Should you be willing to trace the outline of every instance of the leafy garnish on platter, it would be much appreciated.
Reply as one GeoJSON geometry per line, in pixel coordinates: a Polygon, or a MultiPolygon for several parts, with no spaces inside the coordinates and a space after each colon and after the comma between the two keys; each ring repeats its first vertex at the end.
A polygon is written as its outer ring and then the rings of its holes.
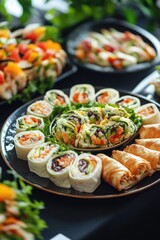
{"type": "Polygon", "coordinates": [[[34,95],[41,94],[41,95],[43,94],[47,91],[46,90],[53,88],[54,84],[54,78],[52,77],[48,77],[44,79],[43,77],[40,77],[34,80],[30,81],[29,82],[26,88],[25,88],[20,92],[19,92],[13,96],[9,101],[8,99],[8,103],[11,103],[15,101],[16,100],[20,100],[22,102],[26,102],[36,96],[34,95]]]}
{"type": "Polygon", "coordinates": [[[40,214],[40,210],[44,209],[44,203],[40,201],[34,200],[31,201],[30,197],[32,193],[32,186],[25,184],[23,180],[16,174],[10,171],[14,177],[13,181],[8,180],[4,180],[0,185],[1,189],[0,204],[0,215],[6,219],[0,222],[0,239],[7,240],[21,240],[25,239],[30,240],[39,239],[43,239],[41,231],[47,227],[47,226],[44,220],[41,219],[40,214]],[[26,238],[17,234],[22,231],[27,237],[26,238]],[[9,203],[12,208],[10,213],[8,213],[8,209],[9,203]],[[16,228],[15,232],[9,231],[10,228],[16,228]],[[8,233],[4,226],[8,225],[8,233]]]}
{"type": "Polygon", "coordinates": [[[125,109],[130,115],[130,117],[129,118],[134,122],[137,127],[138,130],[142,125],[143,123],[142,116],[138,116],[133,109],[125,107],[125,109]]]}

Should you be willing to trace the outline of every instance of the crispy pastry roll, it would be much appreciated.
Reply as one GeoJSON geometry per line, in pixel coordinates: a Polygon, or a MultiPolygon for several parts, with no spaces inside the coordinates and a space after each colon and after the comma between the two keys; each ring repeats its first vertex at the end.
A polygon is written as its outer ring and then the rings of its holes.
{"type": "Polygon", "coordinates": [[[158,123],[154,124],[142,125],[142,126],[139,131],[139,134],[141,139],[148,138],[160,138],[160,123],[158,123]]]}
{"type": "Polygon", "coordinates": [[[153,170],[154,171],[158,169],[156,168],[160,168],[160,152],[153,150],[147,148],[141,145],[137,144],[132,144],[125,147],[124,151],[130,153],[134,154],[135,155],[143,158],[149,162],[150,162],[151,166],[153,170]]]}
{"type": "Polygon", "coordinates": [[[44,143],[39,145],[33,148],[32,149],[28,154],[27,159],[28,157],[28,163],[30,171],[35,173],[41,177],[45,177],[48,178],[49,176],[49,174],[46,167],[48,161],[52,156],[54,154],[59,150],[59,145],[51,142],[46,142],[44,143]]]}
{"type": "Polygon", "coordinates": [[[136,143],[140,145],[142,145],[148,148],[153,150],[160,151],[160,138],[151,138],[149,139],[135,139],[136,143]]]}
{"type": "Polygon", "coordinates": [[[26,115],[19,117],[16,121],[16,131],[17,133],[20,132],[32,129],[34,128],[35,129],[44,129],[44,122],[43,118],[38,117],[31,115],[26,115]]]}
{"type": "Polygon", "coordinates": [[[44,100],[50,103],[53,107],[58,105],[63,106],[65,106],[70,103],[68,96],[66,94],[65,95],[63,91],[55,89],[53,89],[48,91],[47,91],[44,97],[44,100]]]}
{"type": "Polygon", "coordinates": [[[40,144],[45,142],[45,137],[43,133],[41,131],[37,130],[32,130],[34,131],[27,131],[21,132],[16,134],[14,138],[14,141],[16,153],[18,158],[25,160],[27,160],[27,156],[30,150],[34,147],[40,144]]]}
{"type": "Polygon", "coordinates": [[[102,177],[104,181],[108,183],[114,187],[119,191],[127,189],[133,185],[134,179],[134,178],[129,169],[116,160],[104,154],[101,154],[101,153],[97,155],[102,161],[102,177]]]}
{"type": "Polygon", "coordinates": [[[101,181],[101,177],[102,163],[100,158],[94,155],[87,153],[81,153],[71,165],[71,167],[69,171],[69,174],[71,185],[74,189],[80,191],[80,192],[84,192],[91,193],[95,191],[98,186],[99,186],[101,181]]]}
{"type": "Polygon", "coordinates": [[[122,164],[126,167],[131,171],[132,175],[136,177],[136,179],[141,179],[145,176],[147,175],[151,175],[152,173],[152,169],[150,163],[146,160],[140,157],[130,153],[124,152],[126,151],[113,150],[112,153],[111,157],[113,158],[122,164]]]}
{"type": "Polygon", "coordinates": [[[105,88],[100,90],[95,94],[95,98],[96,102],[97,102],[101,104],[114,103],[118,100],[119,96],[119,92],[116,90],[112,88],[105,88]]]}
{"type": "Polygon", "coordinates": [[[48,163],[47,164],[47,169],[49,176],[50,180],[57,186],[65,188],[71,188],[71,185],[69,177],[69,170],[71,166],[71,163],[75,161],[75,160],[78,156],[77,153],[71,150],[67,150],[69,151],[62,152],[58,154],[53,155],[53,157],[49,159],[48,163]]]}
{"type": "Polygon", "coordinates": [[[151,103],[147,103],[149,104],[145,104],[136,109],[135,111],[137,115],[142,116],[143,123],[145,124],[149,124],[160,123],[160,113],[158,108],[155,104],[151,103]]]}

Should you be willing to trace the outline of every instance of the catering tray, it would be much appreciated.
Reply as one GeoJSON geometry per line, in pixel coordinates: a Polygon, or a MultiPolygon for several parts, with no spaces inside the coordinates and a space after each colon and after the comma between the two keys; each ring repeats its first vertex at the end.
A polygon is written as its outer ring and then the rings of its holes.
{"type": "Polygon", "coordinates": [[[130,73],[137,72],[153,68],[155,65],[159,63],[160,59],[160,42],[155,36],[144,29],[136,25],[130,24],[125,21],[109,18],[98,21],[94,21],[85,23],[74,29],[69,35],[66,42],[66,50],[71,58],[75,64],[82,68],[84,68],[88,70],[95,71],[100,73],[121,74],[126,74],[130,73]],[[140,63],[118,70],[117,70],[111,67],[103,67],[93,64],[91,64],[79,61],[75,56],[75,49],[78,44],[87,36],[89,32],[94,31],[98,32],[103,28],[114,28],[119,31],[129,31],[134,34],[141,36],[144,41],[153,47],[156,51],[157,55],[153,61],[149,62],[140,63]]]}
{"type": "MultiPolygon", "coordinates": [[[[68,197],[79,198],[91,199],[106,198],[115,198],[137,193],[151,187],[159,182],[160,182],[160,172],[156,172],[150,177],[146,177],[138,183],[129,189],[124,191],[119,192],[111,186],[102,180],[100,186],[92,193],[82,193],[77,191],[73,189],[66,189],[55,186],[49,179],[40,177],[29,170],[27,161],[22,160],[17,157],[15,150],[13,139],[16,131],[15,132],[16,119],[20,116],[24,115],[28,106],[36,100],[42,99],[42,97],[39,97],[25,104],[13,112],[8,118],[5,122],[2,128],[1,133],[0,143],[1,147],[1,153],[4,160],[8,167],[14,171],[22,177],[25,181],[33,186],[42,190],[42,191],[46,191],[54,194],[68,197]]],[[[138,97],[140,100],[141,104],[145,104],[149,102],[153,102],[160,108],[160,105],[154,102],[154,101],[150,101],[146,98],[139,95],[128,92],[122,90],[118,90],[121,96],[126,95],[130,95],[138,97]]],[[[69,89],[62,89],[67,94],[69,94],[69,89]]],[[[124,144],[118,149],[122,150],[124,148],[124,144]]],[[[95,87],[96,90],[100,88],[95,87]]]]}

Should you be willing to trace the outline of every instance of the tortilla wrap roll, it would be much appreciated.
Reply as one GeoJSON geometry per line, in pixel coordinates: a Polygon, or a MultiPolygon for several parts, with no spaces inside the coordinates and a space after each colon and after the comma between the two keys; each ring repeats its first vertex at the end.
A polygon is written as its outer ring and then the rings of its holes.
{"type": "Polygon", "coordinates": [[[116,89],[110,88],[106,88],[99,90],[95,95],[95,101],[101,104],[114,103],[119,99],[119,93],[116,89]]]}
{"type": "Polygon", "coordinates": [[[81,192],[85,192],[90,193],[94,192],[101,182],[101,177],[102,163],[100,158],[94,155],[87,153],[81,153],[71,165],[71,167],[69,171],[69,176],[71,184],[72,187],[76,190],[81,192]]]}
{"type": "Polygon", "coordinates": [[[77,157],[78,157],[77,153],[71,150],[67,150],[69,151],[62,152],[58,154],[54,154],[52,158],[50,158],[47,164],[47,170],[49,175],[49,179],[57,186],[64,188],[71,188],[71,185],[69,176],[69,172],[72,162],[74,162],[77,157]]]}
{"type": "Polygon", "coordinates": [[[48,160],[52,157],[52,155],[56,153],[59,149],[59,145],[51,142],[45,142],[33,148],[32,149],[28,154],[27,159],[28,157],[28,163],[30,171],[35,173],[39,176],[42,177],[49,178],[49,176],[46,165],[47,165],[48,160]]]}
{"type": "Polygon", "coordinates": [[[135,133],[137,129],[135,123],[134,125],[133,121],[128,118],[118,116],[114,116],[110,118],[107,124],[107,136],[109,143],[110,146],[115,145],[130,137],[135,133]]]}
{"type": "Polygon", "coordinates": [[[52,90],[47,91],[44,97],[45,102],[46,101],[53,106],[53,107],[58,105],[63,106],[65,106],[70,103],[68,96],[61,90],[56,89],[52,89],[52,90]]]}
{"type": "Polygon", "coordinates": [[[145,104],[137,108],[135,111],[138,116],[142,116],[143,124],[149,124],[160,123],[160,113],[158,108],[155,104],[151,103],[146,103],[148,104],[145,104]]]}
{"type": "Polygon", "coordinates": [[[94,124],[100,124],[100,123],[103,119],[103,112],[101,107],[93,107],[89,108],[81,108],[78,110],[78,114],[79,113],[84,116],[88,115],[87,116],[88,120],[89,123],[94,124]]]}
{"type": "Polygon", "coordinates": [[[37,101],[28,106],[27,111],[27,115],[33,115],[44,118],[48,118],[51,115],[53,108],[49,103],[43,100],[38,100],[40,101],[37,101]]]}
{"type": "Polygon", "coordinates": [[[126,107],[134,109],[138,108],[140,106],[140,102],[139,98],[129,95],[126,95],[121,97],[115,102],[118,106],[125,107],[126,107]]]}
{"type": "Polygon", "coordinates": [[[79,148],[85,148],[83,149],[92,148],[98,148],[103,147],[108,145],[108,141],[106,133],[106,128],[100,125],[92,124],[84,124],[81,128],[80,132],[77,134],[75,142],[75,146],[79,148]]]}
{"type": "Polygon", "coordinates": [[[56,137],[56,139],[68,145],[76,146],[75,145],[75,143],[76,137],[78,133],[78,129],[76,125],[70,121],[64,118],[58,118],[52,129],[52,135],[56,137]]]}
{"type": "Polygon", "coordinates": [[[19,117],[16,121],[16,130],[17,134],[19,132],[30,130],[34,128],[35,129],[44,129],[44,122],[43,118],[38,117],[33,115],[26,115],[19,117]]]}
{"type": "Polygon", "coordinates": [[[45,137],[43,133],[41,131],[37,130],[32,130],[34,131],[27,131],[21,132],[16,134],[14,138],[14,142],[16,153],[18,158],[25,160],[29,159],[27,157],[27,156],[29,152],[32,148],[45,142],[45,137]]]}
{"type": "Polygon", "coordinates": [[[129,114],[125,109],[126,108],[120,107],[114,107],[106,104],[102,111],[103,111],[104,118],[107,118],[108,119],[112,117],[113,116],[119,116],[129,118],[130,115],[129,114]]]}
{"type": "Polygon", "coordinates": [[[95,97],[95,90],[93,86],[89,84],[79,84],[72,86],[70,90],[70,97],[69,97],[71,102],[76,103],[87,104],[85,103],[93,102],[95,97]]]}

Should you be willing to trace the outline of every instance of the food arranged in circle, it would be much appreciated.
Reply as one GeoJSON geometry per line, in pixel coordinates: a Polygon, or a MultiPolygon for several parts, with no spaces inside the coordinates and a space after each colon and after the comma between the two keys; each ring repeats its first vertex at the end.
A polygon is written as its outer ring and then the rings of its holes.
{"type": "Polygon", "coordinates": [[[139,63],[152,61],[156,56],[157,54],[154,48],[149,44],[143,40],[141,36],[130,32],[131,31],[126,31],[122,32],[117,30],[114,28],[110,28],[108,29],[102,29],[98,32],[94,31],[89,32],[77,45],[75,51],[75,57],[80,61],[84,63],[94,64],[103,67],[112,67],[117,70],[119,70],[139,63]]]}
{"type": "MultiPolygon", "coordinates": [[[[108,89],[109,100],[103,104],[96,101],[96,96],[103,91],[102,89],[97,92],[93,86],[89,84],[79,84],[73,86],[70,90],[69,96],[62,91],[57,89],[50,90],[45,94],[43,99],[31,103],[27,108],[25,115],[18,118],[16,124],[16,133],[14,141],[17,157],[28,161],[29,170],[40,177],[47,178],[56,186],[62,188],[72,188],[76,191],[90,193],[94,192],[103,181],[111,185],[119,191],[125,190],[130,188],[144,178],[151,175],[160,168],[160,151],[159,147],[160,135],[160,113],[158,107],[153,103],[142,105],[139,99],[135,97],[137,104],[121,105],[116,104],[123,98],[116,89],[108,89]],[[77,95],[76,102],[71,100],[77,95]],[[85,93],[84,97],[85,101],[83,101],[83,93],[85,93]],[[112,93],[116,93],[117,97],[112,93]],[[151,112],[148,108],[152,108],[151,112]],[[111,154],[107,151],[111,150],[111,154]]],[[[133,95],[127,95],[127,98],[133,99],[133,95]]],[[[107,88],[103,90],[107,94],[107,88]]]]}
{"type": "MultiPolygon", "coordinates": [[[[66,64],[67,58],[67,54],[63,49],[60,43],[49,38],[53,37],[49,31],[47,26],[42,26],[35,24],[31,24],[24,28],[25,29],[20,29],[12,33],[9,29],[0,29],[0,98],[6,100],[10,99],[19,92],[26,88],[30,81],[35,81],[35,79],[44,79],[47,83],[46,78],[52,78],[52,81],[61,74],[66,64]]],[[[38,83],[36,86],[38,90],[38,83]]]]}

